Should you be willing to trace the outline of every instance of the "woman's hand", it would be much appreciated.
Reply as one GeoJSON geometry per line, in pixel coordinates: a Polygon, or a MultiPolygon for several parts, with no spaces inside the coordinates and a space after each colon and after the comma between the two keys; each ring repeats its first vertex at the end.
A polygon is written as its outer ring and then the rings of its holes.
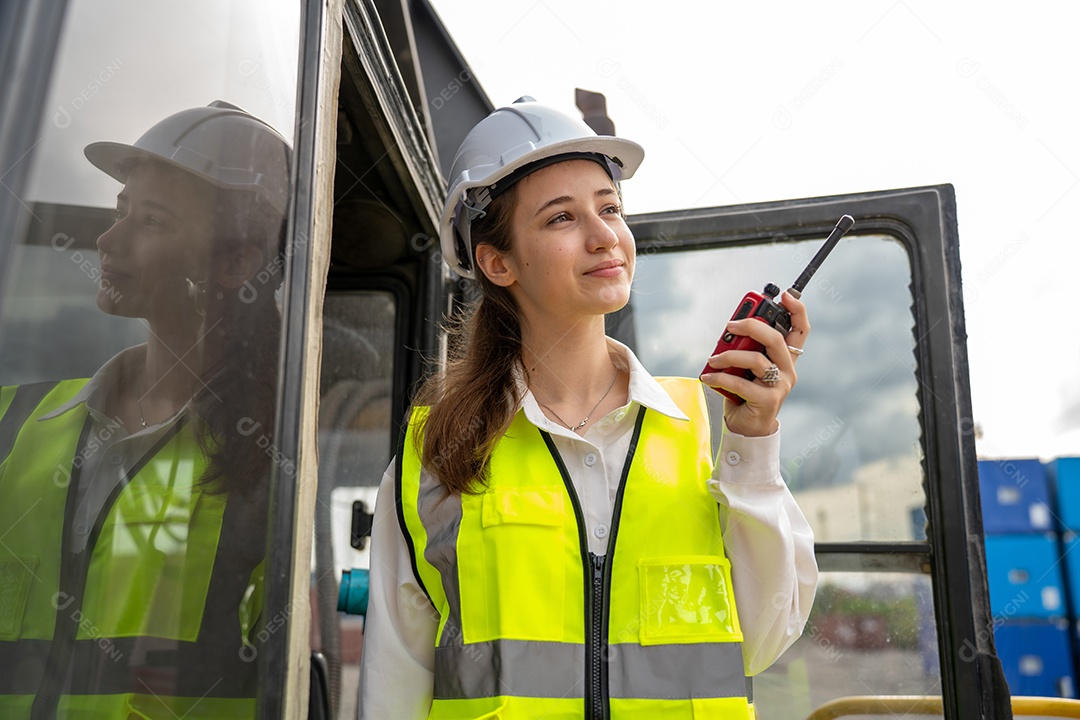
{"type": "Polygon", "coordinates": [[[716,372],[702,375],[701,380],[711,387],[722,389],[741,397],[746,401],[738,405],[725,399],[725,418],[729,431],[746,436],[763,436],[773,434],[778,428],[777,415],[786,397],[796,383],[795,361],[797,356],[788,348],[803,349],[810,328],[804,304],[786,292],[781,297],[783,306],[791,313],[791,330],[786,338],[777,330],[758,320],[751,318],[728,322],[726,329],[737,335],[748,336],[764,346],[768,355],[755,351],[728,350],[710,358],[708,364],[718,370],[734,367],[749,369],[756,377],[751,381],[739,375],[716,372]],[[779,380],[774,384],[766,384],[761,379],[774,362],[779,370],[779,380]]]}

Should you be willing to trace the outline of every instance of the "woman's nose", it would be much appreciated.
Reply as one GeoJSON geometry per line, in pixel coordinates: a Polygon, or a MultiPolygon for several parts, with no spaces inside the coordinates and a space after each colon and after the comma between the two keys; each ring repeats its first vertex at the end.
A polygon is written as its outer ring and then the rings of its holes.
{"type": "Polygon", "coordinates": [[[120,218],[114,221],[113,225],[98,237],[96,245],[100,253],[115,256],[123,255],[126,235],[127,231],[124,218],[120,218]]]}
{"type": "Polygon", "coordinates": [[[590,215],[587,228],[588,234],[589,250],[606,250],[611,249],[617,246],[619,242],[619,237],[612,225],[602,216],[598,215],[590,215]]]}

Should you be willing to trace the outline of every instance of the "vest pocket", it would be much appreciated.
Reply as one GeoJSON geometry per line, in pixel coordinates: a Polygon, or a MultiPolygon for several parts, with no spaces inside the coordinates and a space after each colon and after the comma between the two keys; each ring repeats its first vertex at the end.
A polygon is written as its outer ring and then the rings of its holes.
{"type": "Polygon", "coordinates": [[[732,587],[729,561],[723,556],[678,556],[670,557],[645,558],[638,561],[641,613],[642,620],[640,641],[643,646],[673,643],[720,642],[741,642],[743,638],[739,624],[732,587]]]}
{"type": "Polygon", "coordinates": [[[463,634],[465,643],[501,639],[562,641],[566,566],[564,559],[565,490],[559,485],[523,488],[494,488],[476,498],[463,498],[463,516],[458,545],[463,634]]]}
{"type": "Polygon", "coordinates": [[[563,523],[563,488],[502,488],[483,493],[482,523],[485,528],[503,525],[533,525],[551,527],[560,527],[563,523]]]}
{"type": "Polygon", "coordinates": [[[38,559],[34,556],[19,556],[6,553],[0,555],[0,640],[11,641],[20,639],[25,608],[38,559]]]}

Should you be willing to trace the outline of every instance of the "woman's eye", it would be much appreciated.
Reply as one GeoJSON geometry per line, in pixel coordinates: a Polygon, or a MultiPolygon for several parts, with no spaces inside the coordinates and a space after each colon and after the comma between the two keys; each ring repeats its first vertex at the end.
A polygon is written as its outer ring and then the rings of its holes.
{"type": "Polygon", "coordinates": [[[602,211],[604,213],[609,213],[620,214],[621,208],[617,205],[613,204],[605,207],[602,211]]]}
{"type": "Polygon", "coordinates": [[[116,209],[113,214],[113,223],[114,225],[119,222],[123,219],[125,215],[124,211],[120,209],[116,209]]]}
{"type": "Polygon", "coordinates": [[[549,224],[553,224],[564,221],[569,220],[569,215],[564,212],[558,214],[554,216],[549,220],[549,224]]]}

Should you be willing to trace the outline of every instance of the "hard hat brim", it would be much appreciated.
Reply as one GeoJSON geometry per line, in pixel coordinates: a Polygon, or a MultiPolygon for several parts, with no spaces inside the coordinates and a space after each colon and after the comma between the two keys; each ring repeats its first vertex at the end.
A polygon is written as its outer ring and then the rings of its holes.
{"type": "MultiPolygon", "coordinates": [[[[253,186],[248,188],[227,183],[209,174],[200,172],[188,164],[179,162],[169,157],[142,149],[135,146],[115,142],[101,141],[89,144],[84,149],[84,155],[91,164],[121,183],[126,183],[129,173],[137,163],[152,160],[177,169],[206,182],[215,187],[225,190],[239,190],[248,189],[253,192],[258,192],[258,188],[253,186]]],[[[287,198],[271,197],[271,203],[277,211],[282,213],[286,211],[287,198]]]]}
{"type": "Polygon", "coordinates": [[[153,160],[176,168],[216,186],[220,186],[212,177],[199,173],[191,168],[176,162],[170,158],[129,145],[121,143],[101,141],[89,144],[84,149],[84,155],[93,165],[121,183],[126,183],[128,174],[139,161],[153,160]]]}

